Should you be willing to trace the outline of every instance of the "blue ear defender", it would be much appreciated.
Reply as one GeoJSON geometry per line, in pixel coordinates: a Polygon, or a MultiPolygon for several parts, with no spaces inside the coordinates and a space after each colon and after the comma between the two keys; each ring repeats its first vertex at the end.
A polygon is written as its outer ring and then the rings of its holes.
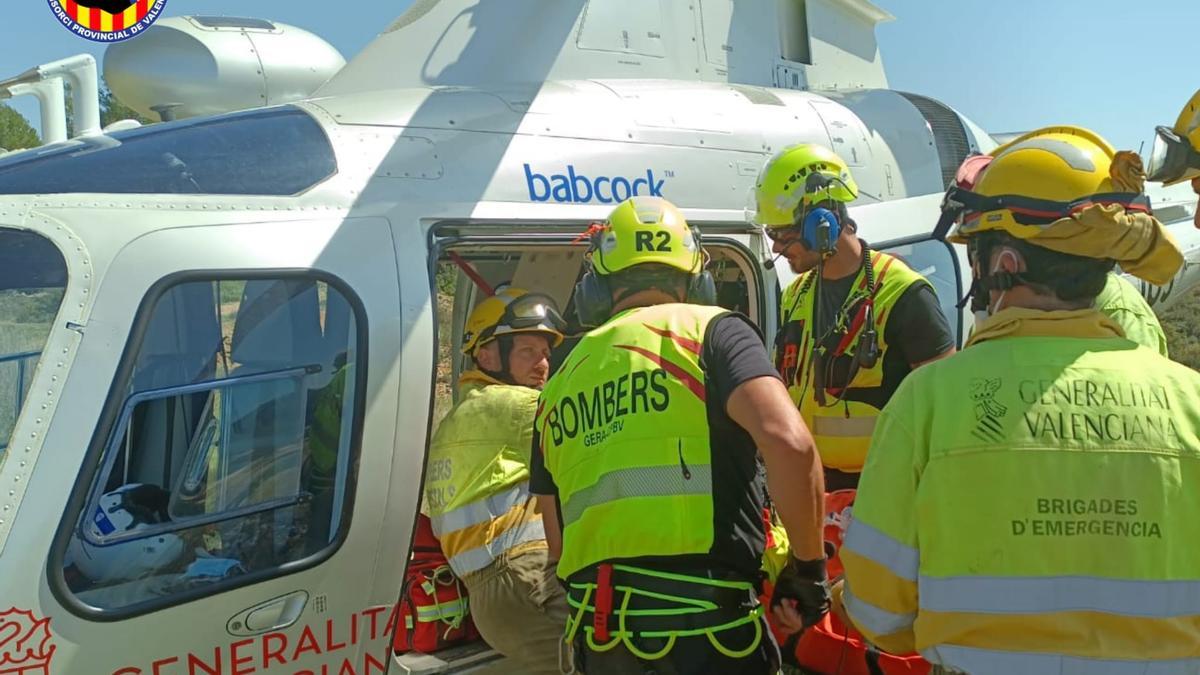
{"type": "Polygon", "coordinates": [[[836,213],[829,209],[819,207],[810,210],[805,216],[801,226],[801,237],[805,245],[811,250],[822,253],[833,253],[836,249],[836,243],[840,235],[841,225],[836,213]]]}

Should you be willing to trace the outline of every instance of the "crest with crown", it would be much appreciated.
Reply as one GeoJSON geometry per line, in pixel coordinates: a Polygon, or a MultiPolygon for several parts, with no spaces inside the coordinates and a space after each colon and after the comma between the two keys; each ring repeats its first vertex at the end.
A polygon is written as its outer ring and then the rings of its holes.
{"type": "Polygon", "coordinates": [[[12,608],[4,612],[0,612],[0,675],[50,675],[50,663],[56,648],[52,643],[50,628],[50,618],[37,619],[30,611],[12,608]]]}

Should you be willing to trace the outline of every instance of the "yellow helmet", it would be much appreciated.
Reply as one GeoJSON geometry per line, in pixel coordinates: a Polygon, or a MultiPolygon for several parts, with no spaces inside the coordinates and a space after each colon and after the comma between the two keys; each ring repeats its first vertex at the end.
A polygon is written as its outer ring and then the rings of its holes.
{"type": "Polygon", "coordinates": [[[828,201],[849,203],[858,197],[858,188],[845,162],[829,148],[816,144],[799,144],[785,148],[771,158],[760,171],[754,191],[754,205],[749,216],[750,222],[770,228],[792,227],[797,223],[797,207],[828,201]]]}
{"type": "Polygon", "coordinates": [[[1167,186],[1200,177],[1200,91],[1197,91],[1180,112],[1174,126],[1170,128],[1163,126],[1156,127],[1156,139],[1151,153],[1148,169],[1148,180],[1164,182],[1167,186]]]}
{"type": "Polygon", "coordinates": [[[1149,199],[1143,192],[1145,176],[1139,156],[1129,151],[1116,152],[1105,140],[1090,130],[1072,126],[1055,126],[1032,131],[994,150],[993,158],[976,178],[973,188],[951,185],[945,195],[939,233],[956,221],[957,226],[947,239],[961,245],[980,233],[997,230],[1037,246],[1065,254],[1120,262],[1124,271],[1161,286],[1169,280],[1184,262],[1178,246],[1166,228],[1152,215],[1149,199]]]}
{"type": "Polygon", "coordinates": [[[593,234],[591,264],[597,275],[609,275],[637,265],[653,263],[666,265],[690,274],[698,273],[704,266],[703,254],[698,236],[687,223],[683,215],[673,204],[659,197],[635,196],[624,201],[611,212],[606,222],[593,234]]]}
{"type": "Polygon", "coordinates": [[[544,294],[531,293],[522,289],[508,287],[497,291],[495,295],[486,298],[475,307],[467,319],[462,340],[462,353],[472,356],[487,343],[501,336],[522,333],[541,333],[551,337],[552,346],[557,347],[564,339],[565,324],[553,300],[544,294]]]}
{"type": "Polygon", "coordinates": [[[706,269],[707,256],[702,247],[700,233],[688,224],[680,211],[668,201],[659,197],[635,196],[624,201],[611,212],[606,222],[590,229],[589,268],[576,285],[574,296],[576,311],[582,325],[595,326],[605,322],[613,308],[613,288],[609,281],[613,274],[643,265],[655,264],[666,266],[687,274],[689,278],[685,301],[697,304],[716,304],[715,281],[706,269]]]}
{"type": "Polygon", "coordinates": [[[1001,230],[1019,239],[1030,239],[1043,233],[1046,218],[1055,219],[1069,215],[1071,204],[1086,205],[1091,196],[1118,192],[1110,174],[1116,152],[1105,140],[1090,130],[1072,126],[1053,126],[1029,132],[993,151],[991,160],[978,176],[972,191],[976,197],[987,198],[968,205],[962,221],[948,237],[952,243],[965,243],[968,236],[991,230],[1001,230]]]}

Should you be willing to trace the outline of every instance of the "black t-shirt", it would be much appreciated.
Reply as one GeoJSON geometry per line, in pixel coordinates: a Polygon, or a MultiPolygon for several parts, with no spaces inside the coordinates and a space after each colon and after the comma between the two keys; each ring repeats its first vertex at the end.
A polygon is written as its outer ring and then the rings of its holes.
{"type": "MultiPolygon", "coordinates": [[[[922,280],[905,289],[892,307],[892,314],[883,329],[883,340],[889,347],[883,353],[882,386],[865,389],[852,389],[843,396],[845,400],[860,401],[882,409],[912,370],[912,364],[925,362],[954,347],[954,334],[930,283],[922,280]]],[[[823,279],[820,286],[821,310],[813,335],[824,338],[824,346],[831,351],[837,347],[842,335],[831,330],[841,307],[848,297],[859,273],[838,279],[823,279]]],[[[851,357],[841,356],[827,366],[826,387],[842,388],[850,376],[851,357]]],[[[826,489],[831,491],[857,487],[859,474],[839,471],[826,466],[826,489]]],[[[814,382],[805,391],[806,396],[815,395],[816,375],[814,370],[814,382]]],[[[836,396],[826,395],[826,405],[836,405],[836,396]]],[[[853,304],[847,313],[851,318],[858,309],[858,304],[853,304]]],[[[815,368],[822,368],[822,362],[817,362],[815,368]]],[[[797,377],[804,377],[803,372],[797,372],[797,377]]]]}
{"type": "MultiPolygon", "coordinates": [[[[757,579],[765,542],[765,531],[762,514],[765,500],[765,482],[758,465],[756,448],[750,435],[730,419],[725,410],[729,396],[741,384],[760,377],[780,377],[770,361],[761,336],[751,322],[743,315],[730,313],[710,322],[704,341],[700,364],[705,373],[706,399],[712,456],[714,515],[714,545],[708,554],[673,556],[666,558],[645,557],[629,562],[684,572],[715,569],[734,572],[747,579],[757,579]]],[[[557,496],[558,492],[552,477],[544,465],[539,434],[535,427],[531,457],[531,491],[536,494],[557,496]]]]}
{"type": "MultiPolygon", "coordinates": [[[[886,323],[883,337],[888,349],[882,353],[882,385],[878,388],[851,391],[845,398],[868,403],[878,408],[883,407],[912,369],[911,364],[929,360],[951,349],[955,341],[948,321],[941,309],[937,296],[928,282],[923,280],[910,285],[897,300],[886,323]]],[[[831,334],[829,328],[834,325],[837,314],[848,297],[857,276],[857,272],[846,277],[833,280],[823,279],[820,285],[822,301],[817,337],[825,336],[824,345],[832,351],[841,339],[841,334],[831,334]]],[[[851,363],[849,355],[834,359],[828,370],[827,386],[838,387],[845,383],[851,363]]],[[[857,308],[855,304],[848,313],[852,318],[857,308]]]]}

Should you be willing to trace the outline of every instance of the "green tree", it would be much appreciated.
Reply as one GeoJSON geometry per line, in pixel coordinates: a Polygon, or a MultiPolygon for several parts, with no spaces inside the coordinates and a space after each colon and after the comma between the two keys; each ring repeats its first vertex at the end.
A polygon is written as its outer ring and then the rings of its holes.
{"type": "MultiPolygon", "coordinates": [[[[114,122],[126,119],[134,119],[144,125],[154,123],[155,120],[144,117],[122,102],[111,90],[102,77],[100,81],[99,103],[101,126],[106,126],[114,122]]],[[[70,84],[64,84],[65,96],[67,125],[68,133],[74,134],[74,108],[70,84]]]]}
{"type": "Polygon", "coordinates": [[[114,122],[125,119],[134,119],[144,125],[154,123],[154,121],[141,115],[133,109],[121,102],[109,88],[106,83],[102,81],[99,96],[102,126],[106,126],[114,122]]]}
{"type": "Polygon", "coordinates": [[[40,139],[38,134],[25,118],[19,112],[7,105],[0,105],[0,147],[10,150],[40,146],[40,139]]]}

